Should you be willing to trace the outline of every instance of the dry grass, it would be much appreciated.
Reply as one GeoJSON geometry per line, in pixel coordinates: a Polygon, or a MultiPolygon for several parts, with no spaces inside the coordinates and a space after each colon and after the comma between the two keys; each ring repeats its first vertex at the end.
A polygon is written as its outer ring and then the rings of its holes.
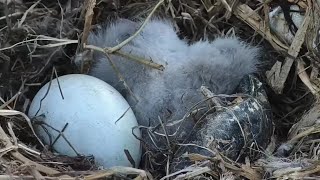
{"type": "Polygon", "coordinates": [[[89,0],[85,2],[76,0],[30,0],[26,1],[9,0],[0,2],[0,95],[1,99],[0,114],[0,179],[98,179],[102,178],[159,179],[235,179],[241,178],[254,179],[270,178],[285,179],[320,178],[319,152],[320,148],[320,130],[319,119],[320,115],[318,67],[320,54],[312,43],[320,27],[319,6],[315,0],[309,0],[299,1],[299,6],[306,10],[304,22],[297,32],[293,41],[290,45],[284,42],[269,29],[267,13],[276,0],[272,0],[262,3],[252,0],[243,1],[237,0],[162,0],[158,1],[144,0],[132,0],[128,1],[116,0],[89,0]],[[141,169],[122,167],[100,170],[93,165],[89,157],[69,157],[54,155],[35,135],[31,121],[25,114],[31,99],[40,87],[54,76],[78,72],[73,63],[74,59],[86,53],[91,49],[105,52],[106,54],[115,53],[152,67],[161,69],[161,65],[148,62],[138,57],[127,56],[118,50],[135,36],[144,26],[132,37],[114,47],[107,47],[103,49],[86,45],[86,39],[90,30],[94,25],[115,17],[129,17],[135,19],[144,19],[145,23],[155,15],[172,17],[180,29],[180,36],[188,37],[190,42],[198,40],[206,36],[210,38],[221,35],[233,33],[247,41],[265,48],[267,52],[264,57],[265,82],[269,85],[269,98],[272,105],[276,127],[274,138],[267,149],[260,153],[265,155],[257,161],[252,162],[248,157],[243,164],[235,162],[222,155],[215,149],[210,150],[215,153],[216,157],[208,157],[197,154],[189,154],[185,155],[195,163],[182,170],[175,172],[169,172],[170,157],[168,152],[163,152],[167,158],[160,162],[162,169],[157,169],[154,165],[159,164],[150,154],[147,165],[141,169]]]}

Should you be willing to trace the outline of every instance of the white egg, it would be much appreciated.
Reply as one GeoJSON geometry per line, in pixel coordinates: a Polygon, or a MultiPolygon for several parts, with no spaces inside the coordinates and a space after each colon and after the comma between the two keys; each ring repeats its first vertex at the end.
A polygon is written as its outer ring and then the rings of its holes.
{"type": "MultiPolygon", "coordinates": [[[[140,142],[133,134],[133,133],[138,137],[142,136],[137,128],[133,128],[138,125],[135,115],[127,102],[118,91],[108,84],[101,80],[91,76],[80,74],[73,74],[63,76],[53,80],[49,89],[49,82],[41,88],[32,101],[29,111],[29,116],[32,117],[40,115],[45,115],[44,122],[58,130],[62,130],[64,126],[68,123],[67,127],[63,133],[67,140],[62,137],[58,138],[53,147],[58,152],[63,155],[74,156],[78,153],[84,155],[94,155],[97,165],[106,167],[117,166],[132,166],[126,155],[124,149],[128,150],[131,156],[138,166],[141,156],[141,149],[140,142]],[[67,141],[69,141],[72,146],[77,152],[77,153],[70,147],[67,141]]],[[[46,127],[48,134],[38,125],[36,129],[39,136],[49,145],[48,132],[51,136],[52,142],[58,136],[58,132],[47,126],[46,127]]]]}

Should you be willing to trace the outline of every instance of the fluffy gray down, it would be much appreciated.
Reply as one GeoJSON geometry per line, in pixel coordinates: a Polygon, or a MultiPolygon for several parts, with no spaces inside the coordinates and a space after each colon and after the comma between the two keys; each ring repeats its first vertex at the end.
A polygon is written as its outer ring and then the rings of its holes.
{"type": "MultiPolygon", "coordinates": [[[[139,124],[145,126],[159,124],[159,117],[164,121],[181,119],[189,110],[195,104],[204,99],[204,97],[200,91],[200,87],[203,85],[207,86],[214,94],[229,94],[233,93],[239,82],[246,74],[254,73],[257,71],[259,48],[245,43],[234,37],[220,37],[211,42],[207,40],[203,40],[189,45],[186,40],[181,40],[177,35],[173,25],[170,21],[161,19],[152,19],[146,26],[141,33],[121,49],[121,51],[145,58],[159,64],[163,65],[165,69],[160,71],[121,57],[116,55],[110,55],[111,59],[130,88],[134,95],[128,92],[114,70],[106,57],[102,53],[94,52],[94,64],[89,74],[103,80],[111,85],[119,91],[127,100],[132,107],[139,124]],[[138,99],[133,98],[133,95],[138,99]]],[[[123,19],[119,19],[91,33],[88,40],[88,44],[94,45],[100,47],[111,47],[120,43],[139,29],[141,23],[123,19]]]]}

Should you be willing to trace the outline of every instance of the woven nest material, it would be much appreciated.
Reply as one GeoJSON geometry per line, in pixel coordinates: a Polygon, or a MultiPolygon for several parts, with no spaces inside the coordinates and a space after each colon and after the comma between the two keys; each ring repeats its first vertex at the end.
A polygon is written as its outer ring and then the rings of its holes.
{"type": "MultiPolygon", "coordinates": [[[[268,1],[214,0],[174,0],[170,1],[160,0],[132,0],[128,1],[116,0],[89,0],[85,1],[71,0],[0,0],[0,119],[0,179],[100,179],[105,177],[115,179],[238,179],[242,178],[251,179],[273,178],[280,179],[320,178],[319,154],[320,144],[320,107],[318,91],[320,87],[318,78],[320,54],[318,50],[318,35],[320,24],[320,2],[313,0],[288,1],[272,0],[268,1]],[[193,42],[205,37],[212,39],[223,34],[235,34],[245,41],[261,46],[265,49],[261,78],[268,87],[268,97],[272,107],[275,129],[272,141],[259,160],[251,161],[248,157],[244,164],[233,161],[221,155],[211,158],[191,153],[189,157],[194,163],[189,168],[176,172],[168,172],[168,161],[164,159],[161,170],[148,166],[136,168],[126,167],[117,167],[101,170],[93,165],[91,157],[69,157],[52,153],[49,147],[42,146],[35,135],[31,121],[26,115],[30,102],[39,88],[56,76],[73,73],[86,73],[86,68],[79,70],[74,64],[74,58],[86,52],[90,48],[85,45],[88,34],[93,27],[111,19],[122,17],[147,21],[154,16],[163,16],[172,18],[180,30],[179,35],[188,39],[193,42]],[[269,25],[269,12],[279,5],[285,7],[288,3],[295,3],[304,13],[304,19],[298,30],[293,37],[292,42],[285,42],[278,34],[273,32],[269,25]]],[[[118,48],[118,47],[107,47],[109,53],[118,48]]]]}

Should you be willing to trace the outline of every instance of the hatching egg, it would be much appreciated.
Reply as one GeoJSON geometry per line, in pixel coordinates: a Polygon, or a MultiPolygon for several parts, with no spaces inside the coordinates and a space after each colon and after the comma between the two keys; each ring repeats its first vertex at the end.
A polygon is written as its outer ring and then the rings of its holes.
{"type": "Polygon", "coordinates": [[[35,127],[38,136],[47,144],[54,142],[52,146],[58,153],[69,156],[84,155],[93,155],[97,165],[105,167],[120,166],[132,166],[135,162],[135,167],[139,164],[141,156],[141,150],[140,141],[136,138],[141,136],[139,129],[137,128],[138,124],[135,115],[127,102],[119,92],[107,83],[97,78],[82,74],[70,74],[59,77],[44,85],[37,93],[31,103],[28,114],[32,118],[36,116],[43,117],[43,124],[35,127]],[[63,132],[64,136],[60,136],[56,130],[63,132]]]}

